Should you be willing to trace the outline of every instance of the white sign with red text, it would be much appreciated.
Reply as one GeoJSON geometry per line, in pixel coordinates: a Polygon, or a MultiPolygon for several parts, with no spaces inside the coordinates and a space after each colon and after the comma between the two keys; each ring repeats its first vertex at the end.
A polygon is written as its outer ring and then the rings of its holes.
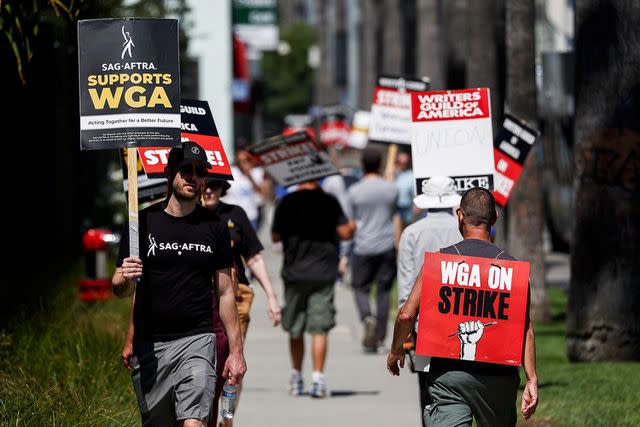
{"type": "Polygon", "coordinates": [[[493,144],[489,88],[477,88],[451,91],[415,92],[411,94],[411,140],[413,168],[416,190],[416,194],[423,194],[423,188],[430,177],[439,175],[448,176],[454,179],[458,193],[479,185],[491,191],[494,185],[494,167],[493,144]]]}
{"type": "Polygon", "coordinates": [[[377,85],[374,90],[370,116],[368,136],[371,141],[395,144],[411,144],[410,130],[411,122],[411,91],[426,91],[429,87],[429,82],[382,76],[378,79],[377,85]]]}

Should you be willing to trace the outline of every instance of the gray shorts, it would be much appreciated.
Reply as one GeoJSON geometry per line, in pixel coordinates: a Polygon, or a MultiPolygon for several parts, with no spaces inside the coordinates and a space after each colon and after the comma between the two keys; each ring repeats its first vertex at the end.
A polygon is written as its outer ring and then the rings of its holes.
{"type": "Polygon", "coordinates": [[[462,371],[450,371],[442,374],[432,373],[434,380],[429,386],[428,391],[433,402],[424,408],[423,416],[424,424],[430,427],[447,427],[451,426],[466,427],[471,427],[474,417],[478,427],[499,427],[515,426],[517,420],[516,405],[517,394],[520,378],[515,370],[513,375],[485,375],[473,374],[462,371]]]}
{"type": "Polygon", "coordinates": [[[212,332],[165,342],[143,343],[136,344],[132,361],[132,380],[142,418],[142,426],[177,426],[181,420],[190,419],[208,420],[212,406],[216,381],[215,362],[215,336],[212,332]]]}

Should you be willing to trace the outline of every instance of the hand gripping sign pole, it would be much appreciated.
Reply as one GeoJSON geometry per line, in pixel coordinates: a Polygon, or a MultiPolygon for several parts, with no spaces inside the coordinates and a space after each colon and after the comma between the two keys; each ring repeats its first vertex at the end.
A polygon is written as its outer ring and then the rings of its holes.
{"type": "Polygon", "coordinates": [[[80,141],[82,150],[119,149],[127,147],[129,240],[130,244],[130,256],[139,256],[138,182],[136,147],[172,147],[180,144],[180,89],[178,23],[176,19],[151,19],[125,18],[121,19],[100,19],[79,21],[78,25],[80,112],[80,141]]]}

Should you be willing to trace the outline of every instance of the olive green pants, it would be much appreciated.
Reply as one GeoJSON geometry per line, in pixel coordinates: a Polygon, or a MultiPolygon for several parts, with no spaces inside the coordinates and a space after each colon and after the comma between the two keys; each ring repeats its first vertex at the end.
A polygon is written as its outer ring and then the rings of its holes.
{"type": "Polygon", "coordinates": [[[514,426],[517,420],[516,405],[517,392],[520,380],[519,375],[486,375],[472,374],[462,371],[451,371],[438,375],[428,389],[433,403],[425,407],[423,415],[425,425],[429,427],[435,426],[450,427],[471,427],[474,416],[479,427],[491,427],[514,426]]]}
{"type": "Polygon", "coordinates": [[[282,323],[283,329],[289,333],[292,338],[298,338],[302,336],[305,331],[313,335],[323,335],[328,333],[335,325],[334,287],[334,283],[285,283],[285,304],[282,310],[282,323]]]}

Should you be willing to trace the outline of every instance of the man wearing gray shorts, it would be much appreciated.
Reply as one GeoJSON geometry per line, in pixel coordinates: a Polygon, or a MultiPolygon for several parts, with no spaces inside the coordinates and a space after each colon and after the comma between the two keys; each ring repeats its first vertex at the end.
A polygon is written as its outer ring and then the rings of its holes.
{"type": "Polygon", "coordinates": [[[168,179],[168,198],[139,212],[141,258],[127,257],[128,245],[128,228],[123,232],[117,269],[112,280],[114,295],[121,297],[135,294],[132,313],[133,319],[133,349],[123,351],[123,363],[130,368],[143,426],[206,426],[211,414],[216,377],[215,368],[215,339],[212,315],[213,283],[219,293],[220,315],[228,337],[230,349],[223,374],[232,385],[241,380],[246,370],[235,300],[231,270],[233,265],[228,228],[214,213],[196,203],[209,165],[204,150],[194,142],[186,142],[171,150],[165,173],[168,179]]]}

